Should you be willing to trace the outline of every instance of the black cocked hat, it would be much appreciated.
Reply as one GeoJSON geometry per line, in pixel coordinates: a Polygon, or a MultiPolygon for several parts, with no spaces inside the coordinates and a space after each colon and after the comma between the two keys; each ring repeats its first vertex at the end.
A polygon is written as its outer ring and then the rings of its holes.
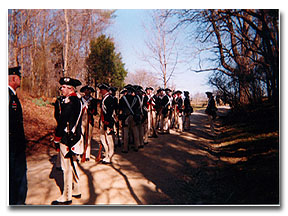
{"type": "Polygon", "coordinates": [[[15,67],[13,67],[9,68],[8,73],[8,75],[19,75],[17,76],[21,77],[21,72],[20,71],[21,67],[19,66],[15,67]]]}
{"type": "Polygon", "coordinates": [[[75,87],[80,86],[82,83],[78,80],[73,78],[67,77],[62,77],[59,81],[60,84],[63,85],[69,85],[75,87]]]}
{"type": "Polygon", "coordinates": [[[91,92],[95,92],[95,90],[92,86],[86,85],[80,89],[80,92],[85,92],[86,90],[90,90],[91,92]]]}
{"type": "Polygon", "coordinates": [[[102,84],[98,84],[97,86],[100,90],[103,89],[109,90],[110,87],[109,84],[105,83],[100,83],[102,84]]]}

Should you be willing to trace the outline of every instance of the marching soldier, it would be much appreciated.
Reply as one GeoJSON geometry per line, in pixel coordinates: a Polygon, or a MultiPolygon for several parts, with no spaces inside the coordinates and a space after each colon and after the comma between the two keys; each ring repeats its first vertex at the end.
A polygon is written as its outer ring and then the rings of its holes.
{"type": "Polygon", "coordinates": [[[88,85],[85,86],[80,89],[80,93],[84,93],[84,96],[80,97],[83,105],[83,109],[82,114],[83,114],[82,121],[82,132],[84,136],[84,153],[82,157],[82,162],[91,160],[90,159],[91,149],[91,141],[93,132],[94,122],[94,115],[97,115],[97,100],[91,96],[91,93],[95,92],[94,88],[88,85]]]}
{"type": "Polygon", "coordinates": [[[9,205],[25,205],[25,202],[27,194],[27,167],[25,149],[26,151],[26,141],[24,132],[23,119],[22,109],[21,104],[17,96],[16,91],[17,88],[20,87],[21,79],[21,75],[20,71],[21,67],[14,67],[9,69],[8,83],[9,99],[9,205]]]}
{"type": "Polygon", "coordinates": [[[181,96],[182,92],[182,91],[179,90],[175,92],[177,96],[175,99],[176,105],[176,112],[177,120],[176,124],[179,126],[177,127],[179,132],[183,132],[183,100],[181,96]]]}
{"type": "Polygon", "coordinates": [[[111,164],[111,161],[114,154],[114,122],[113,113],[115,108],[114,105],[114,100],[112,96],[110,95],[109,90],[110,86],[108,84],[104,83],[99,85],[98,86],[98,87],[102,96],[102,99],[100,107],[101,107],[100,124],[100,139],[102,144],[104,148],[104,159],[102,160],[102,164],[111,164]]]}
{"type": "Polygon", "coordinates": [[[79,80],[68,77],[60,78],[61,89],[64,99],[57,127],[55,131],[55,136],[54,140],[56,147],[60,149],[61,157],[61,164],[63,172],[64,180],[64,189],[62,195],[56,200],[52,202],[52,205],[68,205],[72,203],[72,197],[79,198],[81,197],[80,186],[80,181],[79,172],[77,171],[78,165],[76,161],[78,155],[81,155],[83,152],[83,138],[81,134],[82,105],[80,100],[77,96],[76,91],[76,87],[81,85],[81,82],[79,80]]]}
{"type": "Polygon", "coordinates": [[[170,120],[171,114],[170,114],[172,107],[172,99],[173,101],[172,95],[172,91],[168,88],[166,88],[165,91],[166,95],[162,98],[161,103],[162,107],[161,118],[161,133],[165,133],[164,132],[169,134],[170,132],[170,120]]]}
{"type": "Polygon", "coordinates": [[[147,120],[148,118],[147,125],[147,129],[148,137],[152,137],[157,138],[156,125],[156,106],[157,108],[156,101],[156,97],[152,92],[154,89],[152,87],[148,87],[144,90],[146,91],[145,101],[147,101],[147,120]],[[152,136],[151,133],[151,129],[152,131],[152,136]]]}
{"type": "Polygon", "coordinates": [[[217,116],[216,112],[218,109],[216,107],[215,101],[213,95],[213,93],[211,92],[205,92],[209,100],[208,99],[208,104],[205,110],[205,112],[208,116],[208,118],[210,126],[211,131],[213,136],[215,135],[214,123],[213,121],[216,117],[217,116]]]}
{"type": "Polygon", "coordinates": [[[162,105],[162,100],[165,95],[164,90],[163,88],[159,88],[157,91],[157,93],[155,97],[155,101],[156,103],[155,107],[156,111],[156,128],[161,130],[163,126],[163,122],[161,122],[162,105]]]}
{"type": "Polygon", "coordinates": [[[172,109],[171,124],[171,129],[175,127],[176,129],[176,122],[178,122],[178,120],[176,110],[176,96],[177,96],[175,92],[176,91],[173,91],[172,96],[172,109]]]}
{"type": "Polygon", "coordinates": [[[189,93],[188,91],[184,91],[184,97],[185,95],[184,104],[184,130],[189,130],[190,128],[190,116],[192,112],[193,114],[193,109],[190,103],[189,93]]]}
{"type": "Polygon", "coordinates": [[[136,91],[136,96],[139,102],[140,114],[140,121],[138,125],[136,125],[137,129],[138,129],[139,139],[139,148],[143,148],[144,146],[144,122],[147,116],[147,113],[145,113],[144,106],[144,96],[145,92],[144,92],[142,87],[140,86],[134,86],[134,87],[136,91]]]}
{"type": "Polygon", "coordinates": [[[130,130],[132,131],[134,140],[134,151],[138,152],[139,144],[139,136],[138,131],[136,127],[140,123],[141,119],[140,114],[140,105],[138,100],[136,96],[132,96],[135,95],[135,90],[131,85],[125,87],[127,90],[127,94],[122,96],[119,102],[119,109],[121,113],[119,116],[123,122],[122,126],[124,131],[124,145],[122,151],[122,153],[128,153],[129,131],[130,130]]]}
{"type": "Polygon", "coordinates": [[[120,130],[119,126],[120,128],[118,117],[119,111],[118,98],[116,96],[116,92],[118,88],[114,87],[110,87],[109,90],[110,95],[113,97],[114,104],[113,107],[114,107],[113,118],[115,123],[114,126],[114,131],[113,135],[114,143],[115,146],[121,147],[120,134],[119,135],[120,130]],[[117,133],[117,140],[116,138],[116,134],[114,133],[117,133]]]}
{"type": "MultiPolygon", "coordinates": [[[[118,116],[117,114],[118,118],[119,126],[119,132],[120,130],[120,122],[121,124],[121,146],[124,142],[124,129],[123,124],[124,126],[123,116],[124,115],[120,114],[120,110],[119,105],[118,103],[118,116]]],[[[124,95],[127,95],[127,89],[124,88],[121,92],[120,90],[120,95],[123,95],[120,98],[119,103],[121,99],[124,95]]]]}
{"type": "MultiPolygon", "coordinates": [[[[53,105],[54,105],[54,117],[57,123],[58,126],[59,123],[60,116],[61,114],[61,109],[63,108],[61,108],[64,103],[64,98],[66,98],[62,95],[61,91],[61,87],[59,88],[60,96],[57,97],[56,100],[53,105]]],[[[57,150],[58,152],[55,165],[56,165],[56,169],[60,170],[61,171],[62,171],[61,164],[61,158],[60,160],[61,156],[60,149],[58,148],[57,150]]]]}
{"type": "Polygon", "coordinates": [[[143,139],[144,145],[148,144],[148,106],[147,101],[148,103],[148,98],[146,94],[146,90],[145,92],[142,88],[141,93],[142,91],[143,104],[142,109],[143,113],[143,117],[141,123],[142,121],[143,129],[143,139]]]}

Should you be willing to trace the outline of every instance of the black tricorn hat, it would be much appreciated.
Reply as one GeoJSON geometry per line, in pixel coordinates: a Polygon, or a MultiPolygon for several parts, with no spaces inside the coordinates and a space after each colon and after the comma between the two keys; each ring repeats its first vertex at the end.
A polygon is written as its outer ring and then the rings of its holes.
{"type": "Polygon", "coordinates": [[[127,87],[126,86],[127,92],[136,92],[136,90],[132,85],[127,87]]]}
{"type": "Polygon", "coordinates": [[[105,83],[100,83],[102,84],[98,84],[97,87],[100,89],[104,89],[109,90],[110,87],[109,84],[105,83]]]}
{"type": "Polygon", "coordinates": [[[149,89],[153,91],[155,89],[152,87],[146,87],[145,91],[149,90],[149,89]]]}
{"type": "Polygon", "coordinates": [[[165,92],[172,92],[172,90],[168,88],[167,89],[166,87],[165,92]]]}
{"type": "Polygon", "coordinates": [[[127,85],[122,88],[128,89],[126,88],[134,87],[130,84],[127,84],[127,85]]]}
{"type": "Polygon", "coordinates": [[[110,86],[109,91],[115,92],[119,89],[116,87],[111,87],[110,86]]]}
{"type": "Polygon", "coordinates": [[[204,93],[206,93],[206,95],[213,95],[213,93],[208,91],[204,93]]]}
{"type": "Polygon", "coordinates": [[[178,94],[178,93],[182,94],[182,91],[178,90],[174,92],[176,93],[174,94],[178,94]]]}
{"type": "Polygon", "coordinates": [[[80,89],[80,92],[85,92],[85,90],[90,90],[91,92],[95,92],[95,90],[92,86],[86,85],[80,89]]]}
{"type": "Polygon", "coordinates": [[[21,67],[19,66],[15,67],[13,67],[9,68],[8,73],[8,75],[19,75],[17,76],[21,77],[21,72],[20,71],[21,67]]]}
{"type": "Polygon", "coordinates": [[[75,87],[80,86],[82,83],[78,80],[73,78],[67,77],[62,77],[59,81],[60,84],[63,85],[69,85],[75,87]]]}
{"type": "Polygon", "coordinates": [[[125,88],[121,90],[120,93],[121,94],[123,94],[127,92],[127,89],[125,88]]]}
{"type": "Polygon", "coordinates": [[[189,91],[184,91],[184,95],[189,95],[189,91]]]}
{"type": "Polygon", "coordinates": [[[159,88],[157,91],[158,94],[160,92],[163,91],[165,90],[163,88],[159,88]]]}

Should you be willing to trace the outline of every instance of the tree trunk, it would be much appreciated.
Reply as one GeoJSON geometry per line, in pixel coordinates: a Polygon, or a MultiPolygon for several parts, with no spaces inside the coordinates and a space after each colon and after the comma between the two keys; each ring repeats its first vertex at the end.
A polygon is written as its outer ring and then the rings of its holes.
{"type": "Polygon", "coordinates": [[[68,56],[69,44],[70,30],[69,25],[68,14],[67,9],[64,9],[65,18],[66,30],[66,37],[65,46],[64,63],[64,76],[68,76],[68,56]]]}

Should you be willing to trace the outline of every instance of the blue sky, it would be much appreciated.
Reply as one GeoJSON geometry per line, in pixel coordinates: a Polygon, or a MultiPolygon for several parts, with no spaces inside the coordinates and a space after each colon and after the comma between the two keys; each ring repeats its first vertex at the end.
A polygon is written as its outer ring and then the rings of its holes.
{"type": "MultiPolygon", "coordinates": [[[[115,12],[116,18],[114,24],[110,27],[108,32],[115,40],[116,46],[118,50],[122,55],[122,59],[125,64],[126,69],[131,73],[138,69],[144,69],[155,72],[149,65],[148,63],[141,60],[139,53],[143,51],[147,53],[147,49],[144,42],[147,38],[147,34],[143,26],[144,20],[147,24],[149,19],[148,10],[124,9],[120,9],[115,12]]],[[[197,73],[187,70],[187,65],[182,65],[178,64],[175,74],[172,81],[176,86],[177,89],[184,90],[188,90],[192,94],[204,92],[208,90],[212,90],[212,87],[207,84],[208,77],[208,73],[197,73]]],[[[192,58],[191,61],[195,61],[192,58]]]]}

